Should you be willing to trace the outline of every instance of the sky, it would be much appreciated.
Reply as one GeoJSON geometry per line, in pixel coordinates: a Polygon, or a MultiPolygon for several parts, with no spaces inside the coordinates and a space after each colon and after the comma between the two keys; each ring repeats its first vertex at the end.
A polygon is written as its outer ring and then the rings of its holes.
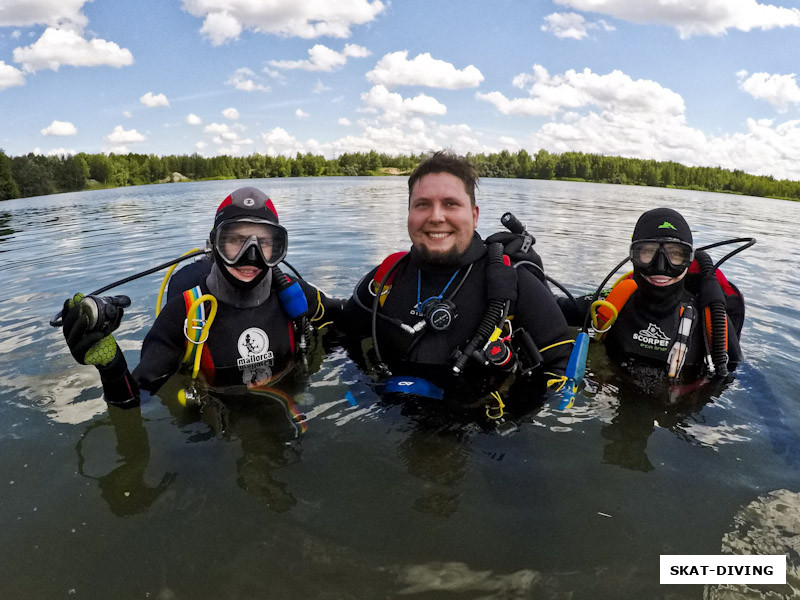
{"type": "Polygon", "coordinates": [[[544,149],[551,152],[579,151],[742,170],[749,173],[800,180],[800,0],[216,0],[0,0],[0,149],[13,156],[28,154],[119,153],[229,155],[314,153],[333,158],[345,152],[376,150],[393,155],[449,148],[461,154],[544,149]]]}

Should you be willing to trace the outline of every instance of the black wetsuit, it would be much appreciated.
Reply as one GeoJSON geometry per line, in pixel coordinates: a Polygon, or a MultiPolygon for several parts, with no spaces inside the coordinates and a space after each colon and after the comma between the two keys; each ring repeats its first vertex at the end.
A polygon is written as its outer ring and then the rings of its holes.
{"type": "MultiPolygon", "coordinates": [[[[427,379],[450,393],[451,397],[464,394],[474,397],[495,389],[497,376],[507,377],[496,369],[487,369],[471,359],[462,376],[456,377],[452,370],[454,351],[465,347],[474,334],[487,309],[487,248],[476,232],[469,247],[456,265],[444,267],[426,262],[414,248],[394,271],[394,279],[380,314],[399,319],[412,327],[423,318],[415,309],[417,301],[440,295],[454,273],[458,272],[443,296],[455,303],[457,316],[448,330],[439,332],[429,326],[413,336],[396,324],[379,317],[377,321],[377,337],[382,357],[395,375],[411,375],[427,379]],[[457,294],[451,294],[460,285],[457,294]],[[470,263],[474,267],[467,273],[470,263]]],[[[566,322],[550,292],[538,279],[525,269],[517,269],[517,299],[511,306],[513,328],[525,328],[540,349],[572,337],[566,322]]],[[[562,345],[542,352],[544,361],[534,385],[538,396],[544,388],[545,372],[562,375],[571,350],[571,345],[562,345]]],[[[345,307],[345,327],[350,334],[371,335],[370,314],[352,298],[345,307]]],[[[374,296],[368,291],[377,267],[365,277],[355,291],[363,307],[372,308],[374,296]]]]}
{"type": "MultiPolygon", "coordinates": [[[[229,305],[218,298],[218,309],[203,350],[201,371],[207,383],[217,386],[241,385],[270,379],[274,382],[291,369],[294,363],[296,341],[292,323],[281,304],[274,286],[265,302],[246,309],[229,305]]],[[[139,387],[153,393],[180,368],[187,344],[184,332],[184,322],[187,316],[187,308],[182,294],[176,294],[163,308],[143,342],[140,361],[131,374],[128,369],[121,351],[107,367],[100,368],[105,397],[109,403],[125,406],[137,406],[139,387]]],[[[300,280],[312,315],[318,302],[316,288],[300,280]]],[[[205,278],[200,285],[204,294],[210,293],[205,278]]]]}
{"type": "MultiPolygon", "coordinates": [[[[706,347],[703,311],[698,307],[696,297],[684,289],[680,295],[668,303],[657,307],[648,302],[640,290],[634,292],[619,312],[618,317],[605,337],[604,342],[608,355],[618,363],[633,358],[635,363],[659,366],[666,372],[669,352],[677,336],[680,318],[680,304],[689,304],[694,307],[696,316],[689,343],[681,380],[690,381],[698,378],[703,372],[706,347]]],[[[741,359],[741,353],[736,329],[729,317],[728,322],[728,369],[732,371],[741,359]]]]}
{"type": "MultiPolygon", "coordinates": [[[[707,353],[703,321],[704,317],[696,295],[681,286],[672,294],[655,301],[648,301],[647,296],[637,288],[620,310],[617,318],[603,339],[607,353],[615,362],[624,364],[632,374],[640,375],[643,367],[649,371],[657,370],[666,377],[669,352],[677,336],[680,318],[680,306],[685,303],[694,307],[695,321],[690,334],[687,353],[680,380],[684,382],[696,380],[704,371],[704,361],[707,353]]],[[[728,316],[728,369],[733,370],[742,358],[738,336],[744,315],[735,323],[728,316]]],[[[559,298],[558,303],[571,325],[581,325],[592,298],[578,298],[578,308],[565,298],[559,298]]]]}

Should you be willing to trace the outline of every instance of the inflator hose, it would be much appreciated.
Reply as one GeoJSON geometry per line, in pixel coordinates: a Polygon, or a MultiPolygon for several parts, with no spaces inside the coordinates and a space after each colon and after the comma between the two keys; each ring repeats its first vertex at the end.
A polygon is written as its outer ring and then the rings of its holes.
{"type": "MultiPolygon", "coordinates": [[[[481,320],[473,337],[468,343],[463,352],[458,357],[453,366],[454,373],[461,374],[468,360],[478,349],[484,346],[495,329],[500,323],[504,315],[505,300],[496,298],[488,300],[488,307],[481,320]]],[[[487,270],[496,265],[503,266],[503,245],[499,243],[491,243],[487,249],[487,270]]]]}
{"type": "MultiPolygon", "coordinates": [[[[727,332],[727,313],[724,301],[714,300],[709,305],[711,320],[711,357],[714,365],[716,377],[724,378],[728,376],[727,332]]],[[[702,277],[715,277],[713,261],[707,253],[701,252],[696,255],[702,277]]]]}

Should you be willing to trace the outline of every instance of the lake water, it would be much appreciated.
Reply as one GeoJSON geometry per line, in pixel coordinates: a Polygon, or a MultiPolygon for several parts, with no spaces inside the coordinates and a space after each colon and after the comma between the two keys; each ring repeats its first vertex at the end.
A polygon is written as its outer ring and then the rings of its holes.
{"type": "MultiPolygon", "coordinates": [[[[798,407],[800,316],[797,244],[800,204],[748,197],[637,187],[539,181],[485,180],[479,190],[480,234],[500,230],[499,217],[510,209],[534,232],[548,272],[574,292],[589,292],[624,255],[638,214],[657,205],[677,208],[692,225],[697,245],[752,235],[759,243],[726,263],[723,269],[745,294],[748,308],[742,344],[746,359],[732,384],[704,405],[666,411],[642,399],[607,364],[601,347],[591,349],[589,387],[569,413],[548,406],[524,418],[512,434],[452,426],[379,403],[369,381],[340,349],[330,353],[295,402],[307,419],[305,432],[298,431],[274,402],[253,402],[228,410],[187,411],[154,397],[141,410],[108,415],[95,369],[74,364],[60,332],[46,324],[69,294],[94,289],[203,245],[218,202],[237,186],[254,185],[269,193],[290,233],[289,262],[330,295],[348,297],[360,276],[390,252],[407,248],[405,178],[321,178],[184,183],[67,194],[0,203],[0,590],[0,598],[470,598],[666,598],[789,597],[800,592],[800,414],[798,407]],[[660,554],[717,554],[723,552],[789,554],[789,585],[755,589],[658,585],[660,554]]],[[[132,367],[151,323],[161,273],[119,288],[134,300],[117,335],[132,367]]]]}

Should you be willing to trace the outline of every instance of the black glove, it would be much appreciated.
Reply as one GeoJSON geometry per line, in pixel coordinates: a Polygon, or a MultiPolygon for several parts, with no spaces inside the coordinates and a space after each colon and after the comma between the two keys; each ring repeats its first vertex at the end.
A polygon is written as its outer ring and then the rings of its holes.
{"type": "Polygon", "coordinates": [[[343,299],[332,298],[328,297],[324,294],[320,294],[320,299],[324,312],[323,319],[325,322],[330,321],[335,321],[340,318],[344,310],[344,307],[347,301],[343,299]]]}
{"type": "MultiPolygon", "coordinates": [[[[81,364],[90,364],[99,367],[104,367],[110,364],[119,351],[118,347],[112,334],[107,335],[102,331],[89,331],[89,317],[81,309],[80,305],[84,294],[75,294],[75,296],[65,301],[63,311],[63,332],[68,346],[75,360],[81,364]]],[[[123,309],[119,308],[119,314],[116,326],[121,321],[123,309]]]]}
{"type": "Polygon", "coordinates": [[[532,237],[528,239],[534,240],[530,244],[526,251],[522,252],[522,248],[526,241],[526,236],[505,231],[501,231],[490,236],[484,241],[488,244],[493,243],[501,243],[504,248],[504,252],[511,260],[512,264],[524,261],[532,263],[534,265],[526,265],[538,278],[544,282],[544,272],[542,260],[538,254],[533,248],[535,241],[532,237]]]}

